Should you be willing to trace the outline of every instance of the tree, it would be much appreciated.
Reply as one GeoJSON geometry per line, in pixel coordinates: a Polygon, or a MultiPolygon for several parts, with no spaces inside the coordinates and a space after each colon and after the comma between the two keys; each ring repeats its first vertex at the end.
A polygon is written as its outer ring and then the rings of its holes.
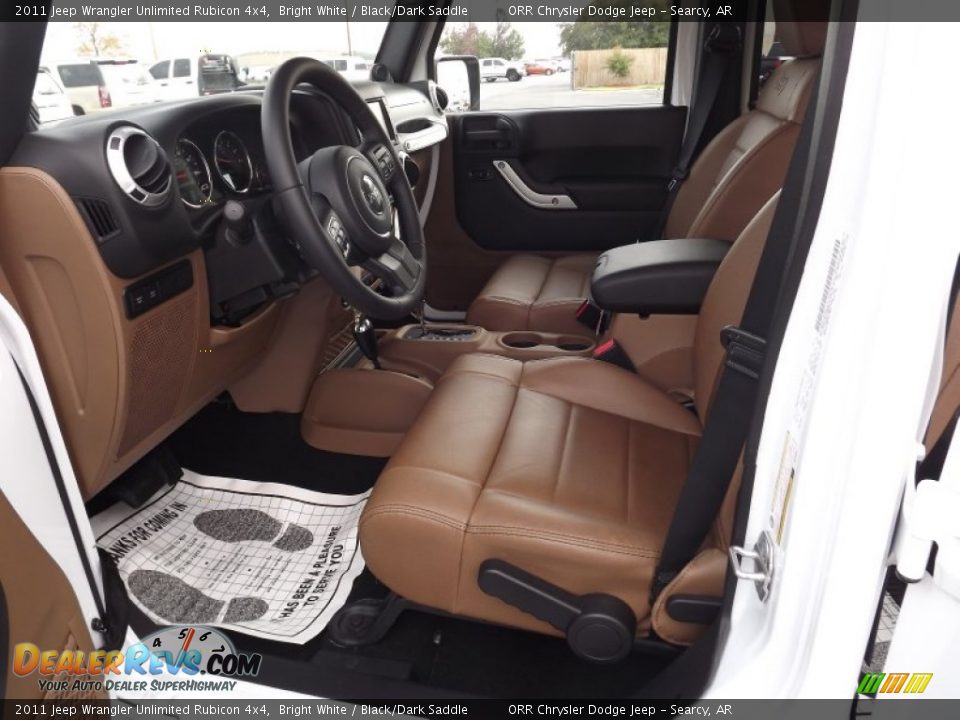
{"type": "Polygon", "coordinates": [[[105,24],[94,22],[73,24],[75,29],[82,38],[78,46],[78,52],[84,56],[100,57],[102,55],[120,52],[124,46],[123,41],[115,34],[106,29],[105,24]]]}
{"type": "Polygon", "coordinates": [[[634,59],[633,57],[623,52],[621,48],[617,47],[611,55],[607,58],[605,66],[610,73],[620,80],[626,79],[629,75],[634,59]]]}
{"type": "Polygon", "coordinates": [[[564,56],[568,56],[573,52],[579,50],[609,49],[614,47],[631,48],[666,47],[668,43],[669,23],[656,21],[606,22],[579,21],[574,23],[560,24],[560,45],[564,56]]]}
{"type": "Polygon", "coordinates": [[[456,55],[472,55],[479,56],[479,40],[481,33],[476,23],[470,22],[465,26],[460,28],[456,27],[451,27],[449,31],[441,41],[440,46],[443,51],[449,54],[456,55]]]}
{"type": "Polygon", "coordinates": [[[496,57],[501,57],[508,60],[512,60],[519,59],[523,57],[525,47],[522,35],[507,22],[498,22],[494,33],[492,39],[489,56],[496,57]]]}
{"type": "MultiPolygon", "coordinates": [[[[602,22],[579,20],[572,23],[562,23],[558,25],[560,32],[560,46],[565,57],[577,50],[609,49],[616,47],[629,48],[666,47],[668,44],[670,23],[664,20],[638,20],[602,22]]],[[[620,8],[628,14],[632,0],[595,0],[591,4],[598,7],[620,8]]],[[[644,7],[655,10],[665,10],[668,0],[648,0],[644,7]]],[[[658,12],[654,17],[662,17],[658,12]]]]}
{"type": "Polygon", "coordinates": [[[441,41],[440,46],[445,53],[456,55],[473,55],[479,57],[500,57],[510,60],[522,58],[524,50],[524,41],[522,35],[507,22],[498,22],[493,34],[480,30],[476,23],[471,23],[459,28],[453,27],[441,41]]]}

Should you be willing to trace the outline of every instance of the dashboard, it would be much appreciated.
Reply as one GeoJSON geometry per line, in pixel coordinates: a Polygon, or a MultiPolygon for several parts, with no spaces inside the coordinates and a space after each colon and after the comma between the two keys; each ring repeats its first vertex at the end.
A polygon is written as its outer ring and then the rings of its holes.
{"type": "MultiPolygon", "coordinates": [[[[34,336],[84,495],[89,498],[150,451],[206,403],[250,374],[274,342],[287,314],[281,301],[328,302],[337,323],[349,322],[350,316],[325,284],[311,282],[318,272],[300,258],[272,204],[273,189],[261,135],[261,92],[245,91],[82,116],[26,135],[0,177],[5,199],[4,239],[0,246],[0,262],[34,336]],[[225,211],[240,207],[251,218],[251,233],[239,240],[230,234],[225,211]]],[[[400,156],[430,147],[447,138],[447,123],[427,87],[365,82],[353,85],[378,117],[400,156]]],[[[291,146],[298,161],[332,145],[358,145],[362,139],[355,125],[335,103],[319,91],[301,88],[292,95],[290,106],[291,146]]]]}
{"type": "MultiPolygon", "coordinates": [[[[36,167],[52,175],[77,203],[96,240],[99,251],[111,272],[121,278],[136,278],[177,257],[206,246],[228,200],[250,202],[268,197],[272,190],[260,128],[261,92],[249,91],[133,108],[124,111],[85,116],[27,135],[12,160],[13,164],[36,167]],[[149,155],[151,140],[161,149],[166,161],[140,156],[149,155]],[[157,163],[143,171],[141,164],[157,163]]],[[[427,90],[391,83],[362,82],[354,84],[401,153],[420,151],[447,138],[447,123],[427,90]]],[[[341,144],[357,146],[362,138],[345,113],[323,93],[303,88],[292,96],[290,114],[292,146],[298,162],[324,147],[341,144]]]]}

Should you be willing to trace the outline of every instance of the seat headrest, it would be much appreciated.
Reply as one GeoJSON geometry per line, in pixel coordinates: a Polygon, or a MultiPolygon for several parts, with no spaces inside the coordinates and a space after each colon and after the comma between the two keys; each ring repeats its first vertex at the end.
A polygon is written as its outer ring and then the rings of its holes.
{"type": "Polygon", "coordinates": [[[776,37],[781,42],[785,55],[797,57],[819,57],[823,52],[828,24],[826,19],[829,15],[831,0],[773,0],[773,11],[776,24],[776,37]]]}

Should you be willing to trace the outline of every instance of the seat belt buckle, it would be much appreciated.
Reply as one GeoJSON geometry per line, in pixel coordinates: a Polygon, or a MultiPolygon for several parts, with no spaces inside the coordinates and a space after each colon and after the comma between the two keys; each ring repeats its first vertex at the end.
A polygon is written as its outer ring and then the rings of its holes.
{"type": "Polygon", "coordinates": [[[610,318],[610,314],[603,310],[592,302],[591,300],[587,299],[580,305],[575,314],[576,320],[588,328],[598,336],[602,335],[606,331],[610,318]]]}
{"type": "Polygon", "coordinates": [[[725,366],[755,380],[759,379],[766,353],[766,340],[735,326],[729,325],[721,330],[721,343],[726,350],[725,366]]]}
{"type": "Polygon", "coordinates": [[[667,186],[667,192],[671,193],[689,176],[689,171],[681,168],[674,168],[671,178],[667,186]]]}
{"type": "Polygon", "coordinates": [[[631,372],[635,373],[636,369],[629,357],[616,340],[610,339],[593,350],[592,358],[615,365],[631,372]]]}

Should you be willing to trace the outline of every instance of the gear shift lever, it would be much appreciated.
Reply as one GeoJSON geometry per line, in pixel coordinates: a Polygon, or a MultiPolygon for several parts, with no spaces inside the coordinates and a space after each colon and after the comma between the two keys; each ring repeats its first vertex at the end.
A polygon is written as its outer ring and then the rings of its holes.
{"type": "Polygon", "coordinates": [[[377,370],[381,369],[381,365],[379,361],[377,339],[373,326],[370,320],[360,313],[356,313],[352,330],[353,336],[358,347],[363,354],[373,365],[377,370]]]}

